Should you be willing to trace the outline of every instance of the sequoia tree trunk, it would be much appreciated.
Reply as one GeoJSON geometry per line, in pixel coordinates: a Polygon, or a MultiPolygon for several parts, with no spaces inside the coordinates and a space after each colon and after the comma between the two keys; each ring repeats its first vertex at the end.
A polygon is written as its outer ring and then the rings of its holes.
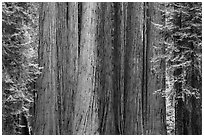
{"type": "Polygon", "coordinates": [[[57,78],[57,54],[56,35],[56,31],[57,25],[56,27],[57,10],[56,3],[43,3],[40,7],[40,28],[40,35],[39,56],[39,62],[40,66],[44,67],[41,77],[39,78],[38,85],[38,94],[35,115],[35,121],[34,134],[58,134],[59,132],[58,124],[57,122],[59,119],[57,112],[57,78]]]}
{"type": "Polygon", "coordinates": [[[154,94],[154,91],[161,89],[164,89],[165,84],[164,73],[164,69],[165,67],[164,62],[161,62],[160,69],[161,67],[162,72],[156,75],[152,73],[151,68],[154,66],[151,66],[151,58],[158,54],[153,50],[154,45],[158,45],[160,41],[161,37],[158,29],[153,26],[152,22],[157,23],[161,23],[162,16],[159,10],[159,3],[128,3],[127,10],[127,25],[125,55],[124,83],[125,113],[125,134],[166,134],[166,113],[165,98],[158,94],[154,94]]]}
{"type": "Polygon", "coordinates": [[[96,84],[95,73],[96,75],[96,64],[97,58],[96,54],[97,43],[96,39],[97,25],[97,3],[82,3],[81,22],[80,27],[81,27],[79,48],[79,64],[77,90],[75,97],[74,104],[74,113],[73,130],[73,134],[99,134],[98,131],[98,120],[98,114],[97,97],[97,93],[95,88],[96,84]]]}
{"type": "Polygon", "coordinates": [[[146,50],[146,81],[147,81],[146,86],[147,93],[146,94],[146,99],[144,96],[146,103],[143,104],[146,105],[146,109],[145,113],[146,117],[145,125],[146,131],[145,135],[146,134],[152,135],[167,134],[166,129],[166,105],[165,98],[166,97],[161,94],[155,93],[155,91],[160,90],[164,92],[165,88],[165,60],[162,60],[159,65],[160,73],[156,74],[152,73],[151,69],[154,67],[151,62],[151,59],[165,51],[163,47],[160,51],[156,51],[153,46],[159,46],[162,41],[162,35],[160,34],[160,30],[153,25],[153,23],[159,24],[163,24],[162,19],[162,14],[160,10],[162,8],[159,3],[151,3],[151,2],[145,4],[146,8],[145,19],[146,25],[144,33],[145,33],[144,40],[145,38],[146,50]]]}
{"type": "Polygon", "coordinates": [[[152,75],[150,70],[151,66],[150,61],[155,54],[153,50],[153,46],[161,38],[156,30],[150,22],[160,20],[160,15],[157,10],[159,4],[153,3],[152,4],[142,3],[41,3],[40,24],[40,34],[39,57],[40,66],[44,67],[42,74],[38,81],[38,95],[35,116],[35,125],[34,134],[166,134],[165,125],[165,103],[163,98],[158,95],[153,95],[154,91],[164,86],[163,77],[152,75]]]}
{"type": "Polygon", "coordinates": [[[38,89],[36,105],[35,110],[35,119],[34,134],[72,134],[72,129],[74,114],[74,96],[77,90],[77,83],[78,61],[78,3],[41,3],[40,12],[39,22],[40,26],[39,60],[39,64],[44,68],[41,76],[38,80],[38,89]]]}
{"type": "Polygon", "coordinates": [[[113,54],[113,50],[114,22],[113,20],[114,16],[114,4],[112,3],[100,3],[99,6],[99,10],[98,15],[99,13],[97,32],[97,39],[98,43],[97,50],[97,58],[98,56],[97,63],[96,75],[97,79],[96,84],[96,88],[98,95],[98,103],[99,111],[98,109],[99,127],[99,133],[103,135],[106,134],[116,134],[114,114],[113,101],[114,96],[113,95],[113,66],[112,62],[113,58],[112,52],[113,54]]]}
{"type": "Polygon", "coordinates": [[[79,3],[58,3],[57,27],[57,36],[58,56],[58,62],[57,60],[58,66],[58,78],[57,76],[58,82],[58,116],[60,117],[59,126],[60,134],[73,134],[73,129],[72,131],[73,126],[74,116],[74,98],[77,91],[78,73],[78,58],[79,54],[78,51],[79,47],[78,45],[79,41],[78,24],[78,9],[79,3]]]}
{"type": "Polygon", "coordinates": [[[143,29],[144,19],[143,12],[144,14],[143,7],[143,3],[128,3],[125,5],[127,9],[126,12],[126,22],[125,26],[126,30],[125,35],[125,44],[124,73],[124,127],[124,134],[144,134],[143,127],[143,103],[142,98],[143,100],[143,71],[144,73],[143,66],[143,61],[144,55],[143,51],[144,49],[143,40],[144,42],[143,35],[143,29]]]}

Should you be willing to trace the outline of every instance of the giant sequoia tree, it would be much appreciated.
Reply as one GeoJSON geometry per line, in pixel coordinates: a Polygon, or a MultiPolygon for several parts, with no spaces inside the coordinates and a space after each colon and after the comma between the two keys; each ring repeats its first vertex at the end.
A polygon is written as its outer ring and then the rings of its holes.
{"type": "MultiPolygon", "coordinates": [[[[157,29],[150,23],[153,21],[161,21],[161,14],[157,9],[159,3],[42,3],[40,9],[40,34],[39,57],[39,63],[43,70],[38,82],[38,92],[36,100],[35,115],[34,134],[166,134],[165,123],[165,99],[158,95],[153,95],[154,91],[165,87],[163,77],[152,73],[150,59],[156,54],[153,50],[153,45],[158,43],[160,36],[157,29]]],[[[165,65],[160,65],[163,69],[165,65]]]]}
{"type": "Polygon", "coordinates": [[[147,2],[125,3],[127,2],[107,3],[96,2],[88,3],[61,3],[57,2],[51,3],[38,3],[4,2],[2,6],[2,109],[2,128],[3,134],[70,135],[74,134],[85,135],[90,134],[111,135],[129,135],[134,134],[138,135],[169,134],[201,134],[202,124],[202,91],[202,66],[202,3],[196,2],[151,3],[147,2]]]}

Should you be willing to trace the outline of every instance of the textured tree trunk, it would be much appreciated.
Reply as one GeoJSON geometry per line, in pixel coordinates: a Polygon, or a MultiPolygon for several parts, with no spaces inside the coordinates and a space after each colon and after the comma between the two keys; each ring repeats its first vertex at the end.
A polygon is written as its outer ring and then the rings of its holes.
{"type": "MultiPolygon", "coordinates": [[[[191,85],[193,88],[197,88],[198,90],[198,94],[200,94],[201,95],[197,98],[194,96],[190,97],[189,101],[188,103],[190,102],[191,104],[186,104],[187,106],[187,110],[191,112],[190,114],[188,128],[189,128],[188,131],[190,130],[191,131],[190,134],[195,135],[202,135],[202,81],[199,81],[203,78],[197,78],[199,77],[198,75],[198,73],[199,75],[198,70],[195,69],[193,65],[192,68],[192,73],[190,79],[191,85]]],[[[188,101],[188,98],[187,99],[188,101]]]]}
{"type": "Polygon", "coordinates": [[[159,54],[158,52],[164,52],[163,48],[159,51],[154,50],[153,46],[158,46],[162,40],[162,35],[160,34],[160,30],[153,25],[152,22],[156,23],[157,24],[163,24],[162,19],[162,14],[160,10],[158,10],[162,8],[159,3],[146,3],[145,5],[147,9],[144,17],[145,19],[146,25],[144,33],[145,33],[144,39],[146,38],[146,72],[146,89],[147,91],[145,99],[143,99],[147,102],[143,104],[146,105],[145,109],[146,120],[145,127],[146,129],[145,134],[155,135],[163,134],[167,134],[166,129],[166,110],[165,97],[162,97],[162,95],[158,93],[154,94],[155,91],[160,89],[165,90],[165,60],[160,61],[160,68],[161,72],[157,74],[152,73],[151,69],[154,67],[151,63],[151,59],[159,54]]]}
{"type": "Polygon", "coordinates": [[[113,58],[112,51],[113,53],[113,43],[114,23],[113,19],[114,17],[114,4],[112,3],[100,3],[99,6],[99,12],[97,36],[98,45],[97,50],[97,57],[98,55],[97,64],[96,75],[97,79],[96,84],[96,88],[98,95],[98,103],[99,111],[98,109],[99,127],[98,131],[99,130],[100,134],[115,134],[115,129],[113,103],[113,97],[114,99],[113,92],[113,66],[112,62],[113,58]]]}
{"type": "Polygon", "coordinates": [[[150,67],[151,69],[150,60],[154,55],[153,46],[160,38],[155,28],[151,25],[150,21],[156,21],[160,20],[160,15],[157,11],[157,6],[156,2],[151,4],[143,3],[41,3],[40,24],[40,37],[39,56],[40,66],[44,67],[42,74],[38,81],[39,88],[36,109],[34,134],[165,134],[165,100],[158,95],[153,95],[154,91],[164,86],[163,77],[151,74],[150,67]],[[150,8],[148,12],[147,6],[150,8]]]}
{"type": "MultiPolygon", "coordinates": [[[[186,95],[182,98],[178,98],[177,101],[178,101],[175,106],[175,130],[175,134],[178,135],[201,135],[202,133],[202,106],[201,108],[202,97],[201,88],[202,82],[198,80],[200,79],[197,75],[198,73],[195,69],[192,62],[191,70],[187,72],[187,76],[186,79],[189,85],[195,88],[199,89],[198,92],[200,94],[199,98],[197,98],[193,95],[189,96],[186,95]]],[[[180,86],[177,82],[175,87],[178,95],[183,90],[182,87],[182,83],[180,83],[180,86]]]]}
{"type": "MultiPolygon", "coordinates": [[[[198,89],[198,94],[200,94],[198,98],[197,98],[194,96],[190,97],[189,103],[190,102],[191,102],[191,106],[190,104],[186,104],[187,105],[187,110],[192,110],[191,111],[191,115],[189,119],[190,122],[189,127],[191,130],[191,134],[194,135],[202,135],[202,81],[200,81],[203,79],[198,76],[199,73],[197,69],[196,70],[194,64],[192,64],[192,74],[191,74],[189,79],[192,79],[188,81],[190,81],[191,82],[191,86],[198,89]],[[189,109],[188,105],[189,107],[190,105],[190,109],[189,109]]],[[[192,63],[194,63],[193,61],[192,63]]]]}
{"type": "Polygon", "coordinates": [[[40,35],[39,56],[39,60],[40,66],[44,67],[42,74],[38,81],[38,94],[36,107],[35,112],[35,121],[34,134],[72,134],[72,127],[74,115],[74,96],[77,89],[77,83],[78,61],[78,3],[42,3],[40,10],[40,35]]]}
{"type": "Polygon", "coordinates": [[[59,134],[72,134],[73,132],[72,130],[74,118],[74,98],[77,91],[78,71],[78,50],[79,46],[78,45],[79,41],[78,24],[78,3],[56,3],[58,4],[57,25],[57,44],[58,48],[57,50],[58,54],[57,55],[58,59],[57,64],[58,62],[58,77],[57,75],[58,83],[58,96],[57,94],[58,102],[58,108],[57,110],[59,119],[58,123],[58,127],[60,131],[59,134]]]}
{"type": "Polygon", "coordinates": [[[161,89],[164,89],[165,83],[164,74],[164,62],[161,62],[160,68],[163,72],[157,75],[151,73],[151,58],[157,55],[153,49],[153,45],[158,45],[161,38],[159,31],[155,28],[151,22],[157,23],[161,23],[161,14],[158,9],[159,5],[158,3],[128,3],[127,12],[127,24],[125,56],[125,81],[124,85],[125,106],[125,134],[166,134],[166,120],[165,99],[158,94],[154,94],[154,91],[161,89]]]}
{"type": "Polygon", "coordinates": [[[123,99],[124,93],[124,81],[123,77],[124,65],[124,37],[124,14],[123,9],[124,11],[123,4],[124,3],[114,3],[114,14],[113,18],[114,22],[113,23],[114,27],[113,36],[113,51],[112,53],[113,57],[112,61],[113,67],[113,77],[112,75],[113,83],[113,104],[114,118],[115,134],[123,134],[124,122],[124,114],[123,116],[124,108],[124,97],[123,99]]]}
{"type": "Polygon", "coordinates": [[[127,15],[126,20],[125,29],[126,27],[125,38],[125,44],[124,71],[124,127],[124,134],[142,134],[144,133],[143,128],[143,108],[142,110],[143,105],[142,101],[143,91],[143,61],[144,55],[143,51],[144,49],[143,40],[144,42],[143,33],[143,25],[144,21],[143,17],[143,3],[129,3],[125,5],[127,7],[126,14],[127,15]]]}
{"type": "Polygon", "coordinates": [[[74,106],[74,113],[73,130],[73,134],[98,134],[98,114],[97,97],[97,93],[95,88],[96,82],[95,76],[96,74],[96,64],[97,58],[96,54],[97,44],[96,38],[97,26],[97,3],[82,3],[81,24],[80,41],[79,60],[79,64],[77,90],[75,97],[74,106]]]}
{"type": "Polygon", "coordinates": [[[57,122],[59,117],[57,115],[57,80],[57,55],[56,34],[56,24],[57,10],[56,3],[42,3],[40,9],[41,9],[40,14],[40,35],[39,56],[39,60],[40,66],[44,67],[42,74],[38,82],[39,83],[38,92],[38,96],[36,108],[34,133],[37,134],[58,134],[58,133],[57,122]]]}
{"type": "Polygon", "coordinates": [[[29,125],[28,120],[25,115],[24,113],[20,113],[19,115],[20,119],[19,118],[20,122],[19,124],[23,127],[20,128],[21,132],[21,135],[30,135],[29,125]]]}

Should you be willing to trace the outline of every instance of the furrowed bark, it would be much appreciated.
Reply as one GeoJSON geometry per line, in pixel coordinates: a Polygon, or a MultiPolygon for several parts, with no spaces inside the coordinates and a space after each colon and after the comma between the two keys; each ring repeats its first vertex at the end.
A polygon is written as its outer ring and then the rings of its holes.
{"type": "Polygon", "coordinates": [[[166,110],[165,97],[162,97],[162,94],[155,93],[155,91],[160,89],[163,90],[165,89],[165,62],[163,59],[160,63],[160,68],[161,72],[157,74],[153,74],[151,70],[152,68],[151,59],[165,51],[158,51],[154,50],[154,46],[158,46],[162,40],[162,35],[160,34],[160,30],[153,25],[152,22],[158,24],[162,24],[162,16],[160,11],[159,10],[161,7],[159,3],[146,3],[146,15],[145,13],[146,31],[145,33],[146,37],[146,46],[147,44],[146,50],[147,48],[146,55],[147,53],[146,62],[146,70],[147,90],[146,107],[146,123],[145,125],[146,129],[145,134],[156,135],[163,134],[167,134],[166,131],[166,110]]]}
{"type": "Polygon", "coordinates": [[[39,89],[36,111],[35,134],[165,134],[164,121],[165,118],[164,99],[157,95],[153,95],[153,92],[164,85],[162,76],[154,75],[150,72],[151,67],[150,60],[154,55],[153,46],[160,38],[156,29],[152,26],[150,22],[160,20],[160,14],[156,11],[157,7],[156,3],[149,4],[145,3],[43,3],[41,7],[40,22],[40,37],[39,56],[40,66],[44,67],[42,74],[38,81],[39,89]],[[148,5],[149,11],[147,9],[148,5]]]}
{"type": "Polygon", "coordinates": [[[74,111],[74,95],[76,91],[77,85],[78,59],[77,61],[78,55],[78,7],[77,3],[41,3],[40,30],[40,35],[39,56],[40,66],[44,67],[42,74],[38,81],[38,87],[39,85],[38,94],[37,105],[35,117],[35,125],[34,134],[72,134],[72,127],[74,111]]]}
{"type": "Polygon", "coordinates": [[[124,99],[125,97],[124,104],[124,110],[125,112],[124,117],[125,125],[124,130],[124,134],[143,134],[143,125],[142,120],[143,122],[142,113],[142,95],[143,90],[142,86],[143,76],[143,56],[144,58],[143,51],[144,48],[143,43],[143,22],[144,24],[143,17],[143,3],[128,3],[127,6],[127,14],[126,33],[126,41],[124,63],[124,99]]]}
{"type": "Polygon", "coordinates": [[[98,55],[97,64],[97,68],[96,72],[97,82],[96,80],[97,85],[96,87],[98,95],[98,101],[99,109],[98,113],[99,123],[99,129],[100,134],[115,134],[114,116],[113,105],[113,78],[112,80],[113,74],[113,66],[112,62],[113,58],[112,51],[113,53],[113,28],[114,30],[113,17],[114,13],[113,3],[100,3],[99,8],[100,9],[98,13],[99,15],[98,23],[97,36],[98,45],[97,50],[98,55]]]}
{"type": "Polygon", "coordinates": [[[56,36],[56,11],[57,11],[56,7],[56,3],[42,3],[41,5],[40,24],[40,36],[39,57],[39,62],[40,66],[44,67],[42,74],[38,81],[38,94],[35,122],[34,133],[37,134],[57,134],[57,129],[56,116],[57,102],[56,98],[57,92],[57,83],[56,79],[57,73],[57,55],[56,36]]]}
{"type": "Polygon", "coordinates": [[[74,115],[74,98],[75,94],[77,91],[77,85],[78,63],[78,3],[58,3],[57,27],[57,36],[58,56],[57,54],[58,60],[58,97],[57,95],[58,103],[58,109],[57,111],[60,118],[58,122],[58,128],[60,131],[59,135],[60,134],[72,134],[72,130],[74,115]]]}
{"type": "Polygon", "coordinates": [[[98,116],[97,95],[95,89],[95,85],[96,81],[95,77],[96,71],[96,49],[97,45],[96,38],[96,25],[97,16],[96,12],[97,8],[97,3],[82,3],[82,18],[81,25],[82,23],[81,30],[80,42],[80,46],[79,65],[78,76],[77,93],[76,91],[74,106],[75,106],[74,111],[73,134],[98,134],[98,116]]]}

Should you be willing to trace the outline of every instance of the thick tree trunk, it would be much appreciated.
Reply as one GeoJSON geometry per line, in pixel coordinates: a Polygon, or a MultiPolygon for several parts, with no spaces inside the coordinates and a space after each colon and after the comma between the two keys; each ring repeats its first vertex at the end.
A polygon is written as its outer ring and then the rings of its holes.
{"type": "Polygon", "coordinates": [[[125,46],[124,73],[124,122],[125,120],[124,134],[142,134],[144,133],[143,128],[143,115],[142,108],[143,82],[143,61],[144,55],[143,51],[144,47],[143,42],[143,25],[144,21],[143,16],[143,3],[128,3],[126,7],[127,7],[126,16],[127,14],[125,28],[126,26],[125,39],[125,46]]]}
{"type": "Polygon", "coordinates": [[[34,134],[72,134],[72,127],[74,115],[74,95],[77,89],[78,55],[78,3],[41,3],[40,22],[40,35],[39,56],[39,60],[40,66],[44,67],[42,74],[38,81],[38,95],[35,114],[35,121],[34,134]]]}
{"type": "Polygon", "coordinates": [[[97,47],[96,35],[97,29],[97,3],[82,3],[81,27],[80,42],[79,63],[78,80],[77,87],[77,91],[75,97],[75,101],[73,105],[75,106],[74,110],[73,133],[74,134],[98,134],[98,114],[97,95],[95,87],[96,83],[95,74],[96,76],[96,67],[97,55],[96,51],[97,47]]]}
{"type": "Polygon", "coordinates": [[[79,40],[78,27],[78,3],[56,3],[58,4],[57,25],[57,44],[58,48],[57,50],[58,54],[57,55],[58,59],[57,64],[58,62],[58,78],[57,76],[58,82],[58,96],[57,94],[58,102],[58,111],[57,109],[59,120],[58,127],[60,131],[59,135],[60,134],[72,134],[73,132],[72,130],[74,118],[74,97],[77,91],[78,63],[78,44],[79,40]]]}
{"type": "Polygon", "coordinates": [[[59,17],[63,19],[63,25],[59,28],[58,33],[62,36],[58,36],[62,38],[59,42],[63,42],[59,45],[62,47],[58,55],[59,57],[59,67],[61,67],[61,71],[59,77],[61,76],[61,78],[58,84],[62,84],[60,89],[60,93],[59,97],[60,97],[62,101],[59,109],[61,117],[61,134],[72,134],[73,132],[72,127],[73,129],[74,113],[74,103],[75,95],[77,91],[78,74],[78,58],[79,54],[78,51],[79,47],[78,45],[79,41],[78,16],[78,3],[66,3],[68,4],[63,3],[63,7],[59,7],[59,9],[65,9],[64,13],[58,14],[58,18],[59,17]]]}
{"type": "Polygon", "coordinates": [[[113,66],[113,77],[112,75],[113,83],[113,104],[114,118],[115,134],[123,134],[124,122],[124,114],[123,116],[124,108],[124,78],[123,80],[124,70],[124,39],[125,41],[124,32],[124,20],[123,3],[114,3],[114,15],[113,20],[114,18],[113,26],[114,24],[113,41],[113,53],[112,51],[113,58],[112,62],[113,66]]]}
{"type": "Polygon", "coordinates": [[[34,133],[37,134],[165,134],[165,104],[164,99],[159,96],[153,95],[153,91],[163,87],[162,77],[152,75],[150,69],[150,58],[154,56],[153,47],[160,38],[157,31],[150,23],[150,18],[154,21],[160,19],[160,14],[156,12],[157,4],[149,4],[150,11],[147,11],[147,3],[44,3],[41,5],[40,24],[40,40],[39,57],[40,65],[44,67],[42,74],[38,82],[39,87],[36,111],[35,116],[35,126],[34,133]]]}
{"type": "Polygon", "coordinates": [[[42,5],[41,3],[40,20],[40,31],[39,60],[40,66],[44,67],[42,74],[38,82],[39,83],[37,104],[35,116],[35,126],[34,133],[37,134],[57,134],[58,132],[58,125],[57,120],[58,122],[57,111],[57,78],[56,80],[57,74],[57,55],[56,34],[56,20],[57,12],[56,3],[43,3],[42,5]]]}
{"type": "Polygon", "coordinates": [[[114,24],[113,20],[114,10],[114,4],[112,3],[100,3],[99,6],[99,12],[97,36],[98,45],[97,48],[97,58],[98,56],[97,62],[96,77],[97,79],[96,84],[96,88],[98,95],[98,103],[99,111],[98,109],[99,127],[98,131],[99,130],[100,134],[115,134],[115,129],[113,103],[113,73],[113,66],[112,62],[113,58],[112,54],[113,50],[113,42],[114,24]]]}
{"type": "Polygon", "coordinates": [[[163,72],[157,75],[151,73],[151,58],[157,55],[153,49],[153,45],[158,45],[161,38],[159,31],[155,28],[151,22],[157,23],[161,23],[161,14],[158,9],[160,4],[156,3],[128,3],[127,12],[127,28],[126,37],[127,43],[125,53],[126,57],[125,64],[125,92],[124,90],[125,98],[125,111],[125,134],[166,134],[166,122],[165,98],[158,94],[154,94],[154,91],[161,89],[164,89],[165,84],[164,73],[164,61],[161,65],[161,69],[163,72]]]}

